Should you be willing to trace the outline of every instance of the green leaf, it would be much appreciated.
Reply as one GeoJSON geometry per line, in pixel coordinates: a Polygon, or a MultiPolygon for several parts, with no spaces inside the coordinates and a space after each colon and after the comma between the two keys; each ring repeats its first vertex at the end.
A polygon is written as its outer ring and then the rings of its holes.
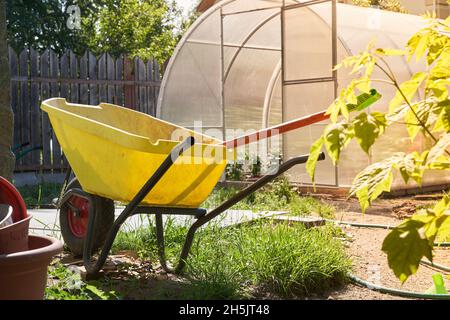
{"type": "Polygon", "coordinates": [[[365,212],[372,202],[380,196],[384,192],[389,192],[392,184],[393,178],[392,170],[397,163],[401,161],[404,157],[404,153],[399,153],[380,162],[372,164],[357,175],[353,182],[350,192],[350,196],[356,195],[360,203],[362,211],[365,212]]]}
{"type": "Polygon", "coordinates": [[[428,154],[426,165],[429,165],[439,160],[440,157],[444,155],[447,149],[450,145],[450,133],[446,133],[448,134],[443,135],[439,141],[431,148],[428,154]]]}
{"type": "Polygon", "coordinates": [[[326,127],[324,135],[324,142],[326,149],[332,160],[335,166],[339,160],[341,153],[352,139],[354,135],[353,131],[349,128],[348,124],[342,123],[338,123],[336,124],[331,124],[326,127]]]}
{"type": "Polygon", "coordinates": [[[420,186],[422,184],[422,180],[425,169],[426,168],[422,165],[423,161],[423,156],[416,152],[407,155],[402,159],[395,165],[399,170],[406,184],[411,178],[420,186]]]}
{"type": "Polygon", "coordinates": [[[401,92],[397,91],[396,95],[390,103],[389,108],[391,114],[395,109],[402,104],[411,102],[411,100],[416,94],[419,87],[428,75],[424,72],[417,73],[409,80],[400,85],[401,92]],[[405,101],[404,95],[408,101],[405,101]]]}
{"type": "Polygon", "coordinates": [[[435,215],[439,216],[443,215],[449,210],[450,206],[450,196],[447,194],[445,194],[441,200],[436,204],[432,210],[435,215]]]}
{"type": "Polygon", "coordinates": [[[450,48],[445,48],[442,52],[439,57],[434,66],[430,71],[430,78],[434,80],[441,79],[448,79],[450,76],[450,48]]]}
{"type": "Polygon", "coordinates": [[[108,300],[110,297],[111,293],[108,294],[94,286],[95,285],[86,284],[85,289],[91,292],[95,295],[102,300],[108,300]]]}
{"type": "Polygon", "coordinates": [[[416,56],[416,60],[417,62],[423,57],[425,53],[428,48],[428,43],[430,38],[430,34],[428,33],[426,33],[422,35],[419,42],[418,41],[417,47],[415,51],[416,56]]]}
{"type": "Polygon", "coordinates": [[[382,249],[388,256],[388,262],[389,266],[397,277],[403,284],[408,278],[408,277],[416,273],[422,258],[425,257],[432,261],[432,255],[433,245],[420,231],[426,223],[412,219],[408,219],[389,233],[383,242],[382,249]]]}
{"type": "Polygon", "coordinates": [[[411,141],[413,143],[418,133],[421,131],[422,127],[421,127],[417,118],[415,114],[417,109],[417,104],[413,104],[412,106],[413,110],[409,108],[404,117],[406,124],[406,128],[411,141]]]}
{"type": "Polygon", "coordinates": [[[383,134],[387,125],[387,121],[385,115],[379,112],[374,112],[370,114],[362,113],[355,118],[353,122],[355,136],[359,144],[364,151],[368,154],[371,147],[375,142],[378,137],[383,134]]]}
{"type": "Polygon", "coordinates": [[[437,238],[439,242],[446,242],[450,240],[450,212],[443,217],[441,218],[443,219],[439,227],[437,235],[437,238]]]}
{"type": "Polygon", "coordinates": [[[407,46],[408,50],[408,61],[411,61],[411,59],[415,53],[417,49],[417,47],[419,43],[421,38],[421,34],[419,33],[415,33],[408,42],[407,46]]]}
{"type": "Polygon", "coordinates": [[[311,178],[315,189],[315,173],[319,155],[322,151],[323,146],[324,144],[324,140],[323,136],[316,140],[311,147],[310,151],[310,155],[306,164],[306,168],[307,172],[311,178]]]}
{"type": "Polygon", "coordinates": [[[436,121],[435,128],[434,126],[433,131],[444,131],[448,133],[450,133],[450,100],[446,100],[446,101],[442,103],[442,109],[436,121]]]}

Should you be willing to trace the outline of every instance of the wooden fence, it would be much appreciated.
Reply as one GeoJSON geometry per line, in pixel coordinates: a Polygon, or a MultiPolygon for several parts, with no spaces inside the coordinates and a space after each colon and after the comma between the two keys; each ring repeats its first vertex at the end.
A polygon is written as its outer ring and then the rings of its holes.
{"type": "Polygon", "coordinates": [[[96,105],[101,102],[108,102],[134,109],[151,115],[155,115],[161,79],[159,64],[154,61],[145,62],[140,59],[129,59],[123,56],[116,59],[107,54],[97,57],[88,51],[80,57],[69,51],[60,57],[51,50],[47,50],[40,54],[32,49],[27,49],[18,54],[10,47],[9,52],[9,58],[11,77],[11,103],[15,117],[14,134],[14,150],[17,156],[16,172],[44,170],[49,171],[58,171],[66,167],[61,148],[52,130],[47,115],[40,110],[40,105],[43,100],[52,97],[65,97],[69,102],[96,105]]]}

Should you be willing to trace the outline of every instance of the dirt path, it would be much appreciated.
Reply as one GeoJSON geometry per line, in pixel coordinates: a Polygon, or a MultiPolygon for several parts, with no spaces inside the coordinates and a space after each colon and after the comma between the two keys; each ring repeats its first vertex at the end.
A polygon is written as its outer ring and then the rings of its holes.
{"type": "MultiPolygon", "coordinates": [[[[388,230],[369,228],[361,228],[345,226],[342,228],[350,240],[345,242],[347,250],[353,261],[354,274],[362,279],[377,283],[381,285],[399,289],[416,291],[417,292],[424,292],[433,285],[432,275],[439,272],[429,267],[422,265],[416,275],[410,277],[403,286],[388,267],[387,257],[381,250],[382,243],[389,231],[388,230]]],[[[337,220],[371,224],[378,224],[397,225],[402,221],[397,217],[400,210],[392,210],[397,207],[401,207],[405,208],[405,203],[410,205],[413,203],[420,206],[432,203],[431,201],[415,201],[412,199],[401,199],[384,200],[378,201],[364,216],[359,210],[358,204],[355,200],[341,201],[334,201],[334,205],[342,210],[346,210],[346,212],[339,212],[335,215],[337,220]]],[[[351,284],[344,288],[328,293],[330,298],[335,299],[402,299],[398,297],[379,293],[351,284]]],[[[450,265],[450,252],[449,248],[436,248],[434,262],[446,265],[450,265]]],[[[450,280],[446,279],[446,287],[450,289],[450,280]]]]}

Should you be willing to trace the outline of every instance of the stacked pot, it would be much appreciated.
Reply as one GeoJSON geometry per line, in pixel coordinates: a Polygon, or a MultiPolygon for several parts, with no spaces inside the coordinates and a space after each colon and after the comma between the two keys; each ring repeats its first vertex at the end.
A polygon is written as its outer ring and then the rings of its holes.
{"type": "Polygon", "coordinates": [[[0,289],[0,300],[22,299],[43,299],[47,280],[47,269],[53,256],[54,256],[62,251],[62,243],[58,240],[52,237],[29,235],[29,226],[32,216],[28,214],[25,204],[20,194],[12,184],[2,177],[0,177],[0,289]]]}

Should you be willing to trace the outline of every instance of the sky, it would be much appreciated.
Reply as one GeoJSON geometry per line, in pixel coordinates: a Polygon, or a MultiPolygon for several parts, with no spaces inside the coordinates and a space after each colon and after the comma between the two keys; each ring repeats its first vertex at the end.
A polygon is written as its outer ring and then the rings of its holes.
{"type": "Polygon", "coordinates": [[[197,0],[176,0],[176,1],[181,8],[183,8],[184,14],[186,14],[190,11],[189,10],[193,8],[197,2],[197,0]]]}

